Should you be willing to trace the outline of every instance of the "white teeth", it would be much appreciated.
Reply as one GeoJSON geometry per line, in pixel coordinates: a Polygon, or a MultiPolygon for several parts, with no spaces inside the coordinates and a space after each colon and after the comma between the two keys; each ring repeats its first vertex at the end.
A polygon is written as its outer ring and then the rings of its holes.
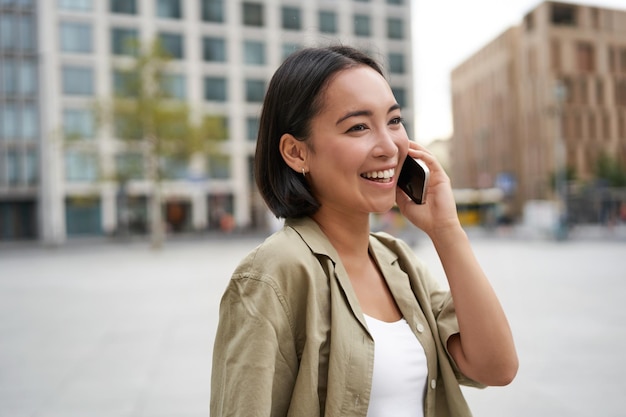
{"type": "Polygon", "coordinates": [[[376,171],[368,172],[361,175],[366,178],[377,179],[388,179],[393,177],[395,173],[395,169],[391,168],[393,169],[389,169],[382,171],[376,171]]]}

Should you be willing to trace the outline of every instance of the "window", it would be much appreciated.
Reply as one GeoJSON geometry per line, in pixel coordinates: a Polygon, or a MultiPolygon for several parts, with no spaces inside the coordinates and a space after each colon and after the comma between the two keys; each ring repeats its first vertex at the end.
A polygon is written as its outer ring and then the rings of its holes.
{"type": "Polygon", "coordinates": [[[35,28],[32,16],[28,15],[4,14],[0,15],[0,45],[2,49],[32,51],[35,49],[35,28]]]}
{"type": "Polygon", "coordinates": [[[26,103],[22,105],[21,124],[21,137],[27,141],[34,141],[38,134],[38,113],[37,109],[35,105],[31,103],[26,103]]]}
{"type": "Polygon", "coordinates": [[[61,49],[64,52],[79,53],[88,53],[92,52],[92,30],[90,25],[84,23],[64,22],[60,24],[60,39],[61,49]]]}
{"type": "Polygon", "coordinates": [[[243,24],[247,26],[255,26],[260,27],[264,26],[263,11],[263,5],[258,3],[253,3],[245,2],[242,4],[243,10],[243,24]]]}
{"type": "Polygon", "coordinates": [[[61,10],[84,11],[89,11],[93,9],[92,0],[59,0],[59,7],[61,10]]]}
{"type": "Polygon", "coordinates": [[[83,109],[64,109],[63,114],[63,128],[65,137],[72,139],[89,139],[94,137],[95,126],[93,113],[89,110],[83,109]]]}
{"type": "Polygon", "coordinates": [[[144,179],[144,162],[142,154],[137,152],[128,152],[115,155],[115,164],[116,174],[120,177],[126,179],[144,179]]]}
{"type": "Polygon", "coordinates": [[[94,77],[92,68],[75,66],[64,66],[62,69],[62,89],[64,94],[71,95],[93,95],[94,89],[94,77]]]}
{"type": "Polygon", "coordinates": [[[293,53],[299,50],[302,47],[298,44],[292,43],[284,43],[282,46],[282,58],[283,60],[293,53]]]}
{"type": "Polygon", "coordinates": [[[11,50],[15,48],[17,44],[16,21],[16,16],[7,13],[0,15],[0,47],[4,50],[11,50]]]}
{"type": "Polygon", "coordinates": [[[265,65],[266,61],[265,56],[265,46],[263,42],[255,41],[244,41],[244,63],[252,65],[265,65]]]}
{"type": "Polygon", "coordinates": [[[18,67],[18,75],[19,79],[18,90],[19,93],[25,95],[31,95],[37,93],[37,72],[36,63],[33,61],[28,61],[22,60],[18,67]]]}
{"type": "Polygon", "coordinates": [[[551,22],[555,25],[576,26],[576,7],[571,5],[561,4],[552,4],[551,15],[551,22]]]}
{"type": "Polygon", "coordinates": [[[285,29],[296,30],[300,30],[302,25],[301,18],[301,12],[299,8],[293,7],[288,7],[284,6],[286,7],[282,7],[282,28],[285,29]]]}
{"type": "Polygon", "coordinates": [[[550,59],[551,69],[554,71],[560,71],[561,67],[561,50],[559,40],[553,39],[550,43],[550,59]]]}
{"type": "Polygon", "coordinates": [[[25,153],[25,163],[26,185],[35,185],[38,181],[39,172],[38,161],[38,154],[34,151],[30,150],[25,153]]]}
{"type": "Polygon", "coordinates": [[[180,19],[182,18],[182,13],[181,4],[180,0],[157,0],[157,16],[161,18],[180,19]]]}
{"type": "Polygon", "coordinates": [[[387,37],[390,39],[404,39],[404,23],[402,19],[398,18],[387,18],[387,37]]]}
{"type": "Polygon", "coordinates": [[[137,14],[137,4],[136,0],[110,0],[110,10],[112,13],[129,14],[137,14]]]}
{"type": "Polygon", "coordinates": [[[18,92],[18,79],[17,62],[13,59],[7,58],[0,62],[0,72],[2,75],[2,84],[0,91],[8,95],[15,94],[18,92]]]}
{"type": "Polygon", "coordinates": [[[168,97],[182,100],[186,98],[186,79],[184,75],[178,74],[166,74],[163,79],[163,89],[168,97]]]}
{"type": "Polygon", "coordinates": [[[265,80],[251,80],[249,79],[245,81],[245,93],[247,102],[262,102],[264,97],[265,91],[265,80]]]}
{"type": "Polygon", "coordinates": [[[592,44],[585,42],[579,42],[576,46],[577,62],[578,70],[582,72],[592,72],[595,70],[594,53],[594,48],[592,44]]]}
{"type": "Polygon", "coordinates": [[[17,93],[18,83],[18,77],[17,64],[15,60],[10,58],[6,58],[0,62],[0,68],[2,79],[2,83],[1,90],[4,94],[8,94],[8,95],[17,93]]]}
{"type": "Polygon", "coordinates": [[[201,8],[202,20],[206,22],[211,22],[220,23],[224,22],[224,13],[223,0],[202,0],[201,4],[201,8]]]}
{"type": "Polygon", "coordinates": [[[65,152],[65,177],[67,181],[94,181],[98,178],[97,159],[94,154],[70,150],[65,152]]]}
{"type": "Polygon", "coordinates": [[[259,125],[260,121],[258,117],[247,117],[246,122],[247,133],[246,137],[248,141],[252,141],[253,142],[257,140],[259,125]]]}
{"type": "Polygon", "coordinates": [[[20,16],[18,20],[19,40],[19,48],[24,51],[35,51],[35,38],[36,31],[32,16],[26,15],[24,16],[20,16]]]}
{"type": "Polygon", "coordinates": [[[114,69],[112,75],[113,73],[113,87],[115,94],[121,97],[137,97],[139,94],[139,89],[140,87],[138,75],[136,72],[129,70],[114,69]]]}
{"type": "Polygon", "coordinates": [[[616,105],[623,107],[625,107],[626,105],[626,79],[621,79],[623,80],[616,80],[615,87],[615,101],[616,105]]]}
{"type": "Polygon", "coordinates": [[[400,53],[389,53],[389,69],[391,73],[402,74],[406,72],[405,65],[404,55],[400,53]]]}
{"type": "Polygon", "coordinates": [[[226,62],[226,49],[225,40],[221,38],[203,37],[203,60],[210,62],[226,62]]]}
{"type": "Polygon", "coordinates": [[[17,106],[13,103],[5,103],[0,109],[1,137],[6,140],[12,140],[17,138],[18,134],[17,116],[18,116],[17,106]]]}
{"type": "Polygon", "coordinates": [[[596,105],[599,106],[603,106],[604,104],[604,84],[602,79],[597,79],[596,82],[596,105]]]}
{"type": "Polygon", "coordinates": [[[113,28],[111,31],[111,52],[116,55],[121,55],[136,56],[138,52],[139,42],[139,37],[137,29],[121,28],[113,28]]]}
{"type": "Polygon", "coordinates": [[[371,27],[370,17],[366,15],[354,15],[354,34],[358,36],[371,36],[371,30],[370,25],[371,27]]]}
{"type": "Polygon", "coordinates": [[[230,179],[230,172],[231,158],[227,155],[222,155],[214,154],[209,156],[208,161],[208,165],[209,177],[213,179],[230,179]]]}
{"type": "Polygon", "coordinates": [[[338,30],[337,25],[337,16],[335,12],[327,11],[319,11],[319,31],[323,33],[337,33],[338,30]]]}
{"type": "Polygon", "coordinates": [[[19,159],[18,161],[19,154],[15,151],[7,151],[7,165],[6,172],[7,178],[9,185],[16,185],[19,180],[19,159]]]}
{"type": "Polygon", "coordinates": [[[210,101],[216,101],[223,102],[227,100],[227,79],[220,77],[204,77],[204,96],[205,100],[210,101]]]}
{"type": "Polygon", "coordinates": [[[403,108],[408,107],[407,97],[406,96],[406,91],[404,88],[396,87],[392,87],[392,92],[398,104],[403,108]]]}
{"type": "Polygon", "coordinates": [[[183,59],[184,55],[184,50],[183,39],[182,35],[178,34],[170,33],[160,33],[158,36],[161,44],[166,53],[171,57],[177,59],[183,59]]]}

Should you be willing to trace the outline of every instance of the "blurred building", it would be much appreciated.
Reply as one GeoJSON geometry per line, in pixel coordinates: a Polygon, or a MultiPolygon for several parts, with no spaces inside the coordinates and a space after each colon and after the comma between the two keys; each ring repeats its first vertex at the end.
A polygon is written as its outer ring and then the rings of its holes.
{"type": "Polygon", "coordinates": [[[98,129],[91,110],[95,100],[110,97],[119,77],[117,67],[129,60],[128,39],[149,42],[158,38],[174,58],[171,68],[172,93],[205,114],[221,116],[228,133],[218,156],[173,169],[173,178],[164,185],[166,215],[170,231],[206,230],[212,228],[263,227],[267,220],[266,209],[255,188],[252,176],[252,164],[261,103],[271,74],[288,54],[302,47],[338,43],[352,44],[374,55],[386,67],[393,90],[406,115],[412,115],[411,0],[11,0],[1,0],[0,9],[0,240],[32,238],[51,243],[61,243],[69,236],[143,232],[148,228],[147,205],[152,189],[140,174],[122,189],[111,180],[118,166],[134,161],[141,164],[142,155],[133,154],[107,129],[98,129]],[[81,138],[68,144],[67,136],[81,138]]]}
{"type": "Polygon", "coordinates": [[[563,171],[565,166],[573,168],[578,178],[583,180],[591,178],[595,163],[602,152],[626,161],[626,30],[626,11],[545,1],[526,15],[519,26],[510,28],[454,69],[451,76],[454,133],[452,141],[453,180],[456,188],[501,188],[510,200],[512,208],[517,215],[524,201],[550,198],[555,190],[552,184],[555,172],[563,171]]]}

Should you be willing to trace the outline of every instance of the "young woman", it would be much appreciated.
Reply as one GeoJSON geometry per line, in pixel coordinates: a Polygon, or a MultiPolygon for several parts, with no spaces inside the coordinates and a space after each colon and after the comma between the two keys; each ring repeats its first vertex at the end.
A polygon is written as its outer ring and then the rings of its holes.
{"type": "Polygon", "coordinates": [[[213,358],[211,416],[471,416],[458,384],[480,386],[509,384],[517,372],[518,362],[510,328],[498,299],[473,254],[470,244],[459,222],[449,180],[437,160],[422,147],[409,140],[402,123],[401,110],[376,61],[351,47],[306,48],[289,57],[272,77],[263,106],[255,160],[255,172],[258,188],[275,216],[285,218],[285,226],[248,255],[236,269],[222,299],[213,358]],[[428,234],[435,246],[447,276],[450,290],[440,289],[408,245],[390,235],[370,233],[369,214],[386,212],[396,204],[407,219],[428,234]],[[421,158],[431,171],[426,204],[417,205],[395,186],[405,157],[421,158]]]}

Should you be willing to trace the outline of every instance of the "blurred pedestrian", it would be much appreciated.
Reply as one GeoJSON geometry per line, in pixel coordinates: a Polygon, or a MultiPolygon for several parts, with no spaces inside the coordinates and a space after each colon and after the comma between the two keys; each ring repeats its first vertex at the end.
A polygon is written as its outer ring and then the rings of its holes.
{"type": "Polygon", "coordinates": [[[471,416],[458,383],[479,386],[508,384],[517,372],[517,358],[508,322],[493,290],[478,263],[458,219],[449,180],[438,161],[426,149],[407,139],[400,108],[378,64],[370,57],[348,46],[304,49],[288,57],[272,77],[264,102],[255,158],[255,175],[259,190],[275,216],[287,219],[284,226],[248,255],[236,269],[222,299],[213,359],[211,416],[471,416]],[[442,289],[407,244],[385,233],[370,233],[370,213],[386,213],[397,203],[402,215],[427,234],[438,251],[451,290],[442,289]],[[400,169],[406,156],[423,159],[431,171],[426,205],[417,205],[395,186],[400,169]]]}

